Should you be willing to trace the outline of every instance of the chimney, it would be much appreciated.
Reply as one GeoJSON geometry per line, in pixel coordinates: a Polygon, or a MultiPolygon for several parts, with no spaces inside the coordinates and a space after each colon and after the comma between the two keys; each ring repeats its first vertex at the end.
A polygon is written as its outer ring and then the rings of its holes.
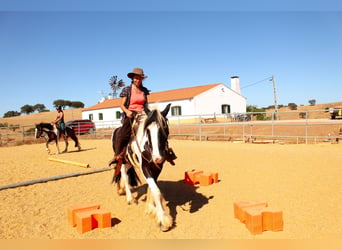
{"type": "Polygon", "coordinates": [[[231,79],[231,89],[239,94],[241,94],[240,85],[239,77],[237,76],[232,76],[231,79]]]}

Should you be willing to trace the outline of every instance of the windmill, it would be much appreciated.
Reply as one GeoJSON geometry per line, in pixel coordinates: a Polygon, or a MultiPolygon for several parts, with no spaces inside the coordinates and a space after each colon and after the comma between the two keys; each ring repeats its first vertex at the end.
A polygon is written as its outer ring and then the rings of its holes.
{"type": "Polygon", "coordinates": [[[117,98],[117,91],[124,86],[125,86],[125,84],[121,78],[118,82],[117,80],[117,76],[112,76],[109,80],[109,86],[110,84],[112,91],[113,89],[113,97],[117,98]]]}

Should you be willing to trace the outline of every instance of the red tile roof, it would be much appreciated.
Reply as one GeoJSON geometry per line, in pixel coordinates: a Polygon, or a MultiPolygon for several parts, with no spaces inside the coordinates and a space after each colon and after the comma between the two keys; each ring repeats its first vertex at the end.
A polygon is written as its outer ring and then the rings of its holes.
{"type": "MultiPolygon", "coordinates": [[[[222,83],[215,83],[217,84],[213,84],[191,87],[183,88],[171,90],[163,91],[152,93],[148,96],[148,99],[149,103],[153,103],[160,102],[180,100],[193,98],[198,95],[204,92],[221,84],[222,83]]],[[[85,111],[104,109],[108,108],[119,107],[121,104],[121,98],[116,98],[114,99],[108,99],[102,102],[84,109],[82,110],[85,111]]]]}

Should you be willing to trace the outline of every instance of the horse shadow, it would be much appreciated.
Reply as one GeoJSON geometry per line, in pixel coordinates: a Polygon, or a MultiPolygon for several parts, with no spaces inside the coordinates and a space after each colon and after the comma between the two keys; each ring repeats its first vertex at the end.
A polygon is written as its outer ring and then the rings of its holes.
{"type": "Polygon", "coordinates": [[[74,150],[68,150],[67,154],[68,153],[76,153],[85,151],[94,150],[97,148],[95,147],[91,148],[89,148],[77,150],[78,149],[74,150]]]}
{"type": "MultiPolygon", "coordinates": [[[[170,216],[172,217],[174,222],[176,222],[177,214],[177,207],[181,209],[186,212],[192,213],[196,212],[204,206],[209,203],[209,200],[214,198],[214,196],[207,197],[202,194],[197,192],[198,186],[188,184],[183,181],[185,180],[180,180],[178,181],[158,181],[158,185],[167,203],[167,208],[168,206],[170,212],[170,216]]],[[[145,184],[136,188],[137,196],[137,200],[138,199],[146,194],[147,184],[145,184]]]]}

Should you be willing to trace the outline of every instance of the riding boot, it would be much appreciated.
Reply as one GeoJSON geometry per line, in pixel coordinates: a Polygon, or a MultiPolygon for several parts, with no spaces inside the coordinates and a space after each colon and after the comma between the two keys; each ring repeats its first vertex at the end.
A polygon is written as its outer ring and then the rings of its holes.
{"type": "Polygon", "coordinates": [[[117,155],[115,155],[113,159],[109,161],[108,165],[110,166],[112,164],[116,164],[118,165],[121,161],[121,165],[122,163],[126,163],[124,156],[125,152],[127,147],[125,147],[121,153],[117,155]]]}
{"type": "Polygon", "coordinates": [[[115,170],[114,177],[118,176],[120,173],[122,162],[123,164],[122,158],[119,158],[115,161],[117,161],[117,163],[115,167],[115,170]]]}

